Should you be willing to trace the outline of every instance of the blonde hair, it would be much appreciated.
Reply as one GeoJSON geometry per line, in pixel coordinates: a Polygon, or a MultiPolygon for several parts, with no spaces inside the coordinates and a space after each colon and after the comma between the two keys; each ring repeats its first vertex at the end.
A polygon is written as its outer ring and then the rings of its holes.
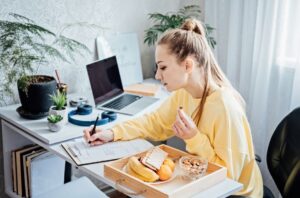
{"type": "Polygon", "coordinates": [[[195,122],[198,125],[200,121],[206,99],[209,93],[209,82],[213,81],[220,87],[225,87],[230,88],[237,99],[241,104],[245,108],[245,103],[241,95],[234,89],[229,81],[221,69],[217,62],[207,41],[206,36],[205,29],[200,21],[193,19],[187,19],[180,28],[170,30],[165,32],[159,40],[157,45],[167,44],[170,54],[175,54],[179,63],[183,61],[190,55],[194,56],[199,64],[200,67],[203,67],[204,74],[204,89],[201,101],[200,103],[192,115],[195,122]]]}

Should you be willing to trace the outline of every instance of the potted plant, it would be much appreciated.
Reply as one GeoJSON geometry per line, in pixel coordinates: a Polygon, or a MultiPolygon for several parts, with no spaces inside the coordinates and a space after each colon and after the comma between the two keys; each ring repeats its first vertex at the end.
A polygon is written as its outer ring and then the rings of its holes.
{"type": "Polygon", "coordinates": [[[55,93],[57,85],[56,81],[53,76],[39,75],[25,75],[20,77],[17,81],[17,85],[20,101],[22,106],[17,109],[21,116],[31,119],[35,119],[43,117],[47,115],[49,108],[52,104],[52,102],[49,98],[49,94],[55,93]],[[27,115],[31,115],[30,117],[27,115]]]}
{"type": "Polygon", "coordinates": [[[41,66],[51,64],[52,61],[59,60],[67,62],[70,60],[74,60],[75,54],[89,51],[85,45],[75,40],[66,37],[61,34],[56,34],[45,28],[38,25],[33,21],[21,15],[11,13],[12,20],[0,20],[0,70],[2,75],[0,85],[0,99],[1,103],[5,101],[5,97],[10,96],[14,96],[13,88],[17,82],[19,96],[22,106],[18,108],[19,115],[33,119],[46,116],[52,103],[48,95],[56,92],[56,82],[53,76],[37,75],[38,69],[41,66]]]}
{"type": "Polygon", "coordinates": [[[63,127],[64,123],[62,122],[63,118],[62,116],[58,115],[50,115],[47,117],[49,130],[53,132],[57,132],[58,131],[63,127]]]}
{"type": "MultiPolygon", "coordinates": [[[[182,8],[177,12],[170,12],[165,14],[157,13],[151,13],[149,14],[149,18],[154,24],[153,26],[145,30],[144,43],[148,43],[148,46],[154,45],[157,40],[159,35],[169,29],[177,28],[181,26],[186,19],[190,18],[194,18],[199,19],[201,11],[199,6],[195,5],[189,5],[182,8]]],[[[216,43],[215,39],[211,36],[210,36],[214,28],[212,27],[208,24],[203,24],[206,29],[206,36],[208,41],[213,49],[216,44],[216,43]]]]}
{"type": "Polygon", "coordinates": [[[54,94],[50,95],[50,98],[53,103],[53,107],[52,105],[49,110],[49,115],[59,115],[63,117],[64,119],[66,116],[66,110],[65,106],[66,102],[66,95],[58,90],[57,89],[56,94],[54,94]]]}

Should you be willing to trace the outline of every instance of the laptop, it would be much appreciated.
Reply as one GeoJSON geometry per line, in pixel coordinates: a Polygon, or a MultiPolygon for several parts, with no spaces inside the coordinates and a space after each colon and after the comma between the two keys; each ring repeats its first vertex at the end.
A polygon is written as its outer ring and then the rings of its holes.
{"type": "Polygon", "coordinates": [[[97,108],[102,110],[106,110],[128,115],[134,115],[157,101],[159,100],[153,97],[124,93],[123,87],[118,67],[116,56],[113,56],[102,60],[99,60],[93,63],[87,65],[87,70],[94,99],[96,107],[97,108]]]}

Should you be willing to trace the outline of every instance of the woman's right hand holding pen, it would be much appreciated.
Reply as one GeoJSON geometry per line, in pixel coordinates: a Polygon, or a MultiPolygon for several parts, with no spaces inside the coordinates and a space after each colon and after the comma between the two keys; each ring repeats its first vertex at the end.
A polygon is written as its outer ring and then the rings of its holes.
{"type": "Polygon", "coordinates": [[[93,131],[93,126],[89,127],[91,128],[84,129],[84,139],[92,146],[100,145],[108,142],[113,141],[114,137],[113,131],[109,129],[103,129],[97,128],[95,130],[95,132],[92,136],[91,133],[92,129],[93,131]]]}

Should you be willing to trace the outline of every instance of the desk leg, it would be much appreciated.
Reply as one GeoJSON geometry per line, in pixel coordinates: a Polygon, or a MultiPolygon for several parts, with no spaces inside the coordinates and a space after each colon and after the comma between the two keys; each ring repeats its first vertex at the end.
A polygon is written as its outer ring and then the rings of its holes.
{"type": "Polygon", "coordinates": [[[71,181],[72,173],[72,165],[68,162],[66,160],[65,165],[65,172],[64,179],[64,183],[67,183],[71,181]]]}

